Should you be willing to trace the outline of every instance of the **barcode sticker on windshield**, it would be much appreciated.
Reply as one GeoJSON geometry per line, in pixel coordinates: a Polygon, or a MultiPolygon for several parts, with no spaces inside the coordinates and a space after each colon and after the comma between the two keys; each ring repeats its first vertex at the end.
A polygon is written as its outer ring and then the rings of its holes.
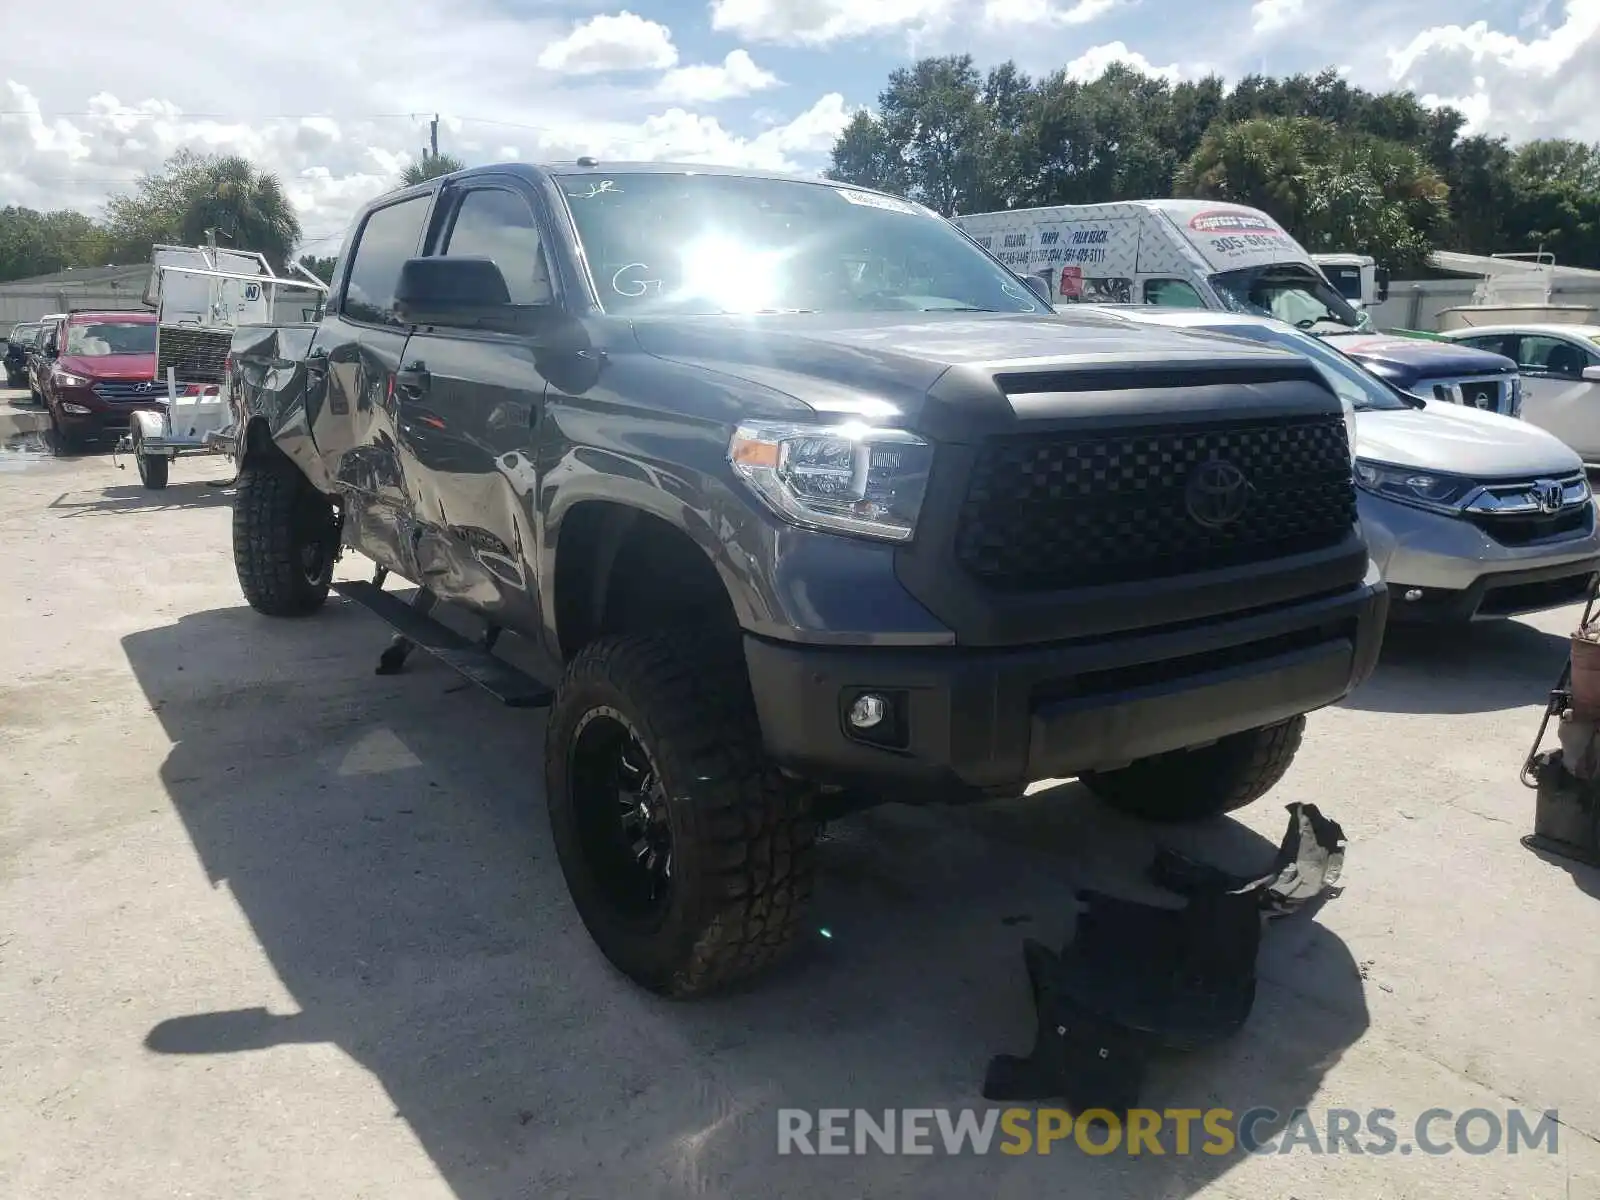
{"type": "Polygon", "coordinates": [[[835,190],[839,195],[852,204],[880,209],[910,215],[923,215],[923,211],[917,206],[906,201],[875,193],[842,188],[835,190]]]}

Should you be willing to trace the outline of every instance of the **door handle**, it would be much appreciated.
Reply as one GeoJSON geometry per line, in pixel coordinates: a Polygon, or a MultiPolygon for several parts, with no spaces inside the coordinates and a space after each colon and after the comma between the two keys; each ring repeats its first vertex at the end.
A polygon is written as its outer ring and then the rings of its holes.
{"type": "Polygon", "coordinates": [[[396,372],[395,380],[396,388],[408,396],[415,397],[421,395],[429,387],[431,376],[424,365],[420,360],[396,372]]]}

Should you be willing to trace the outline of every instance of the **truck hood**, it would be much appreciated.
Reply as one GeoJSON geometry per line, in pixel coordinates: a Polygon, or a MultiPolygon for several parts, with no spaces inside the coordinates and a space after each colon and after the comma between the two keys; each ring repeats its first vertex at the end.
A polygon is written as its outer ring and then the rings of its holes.
{"type": "Polygon", "coordinates": [[[1356,417],[1358,457],[1390,464],[1486,479],[1566,475],[1583,469],[1580,457],[1556,437],[1519,419],[1447,403],[1429,402],[1425,408],[1416,410],[1359,412],[1356,417]]]}
{"type": "Polygon", "coordinates": [[[955,367],[978,373],[1038,372],[1087,367],[1271,367],[1299,357],[1284,351],[1217,338],[1213,335],[1137,325],[1103,314],[1068,315],[909,313],[891,312],[634,319],[633,330],[639,346],[652,356],[742,379],[804,402],[815,410],[875,420],[915,417],[939,378],[955,367]]]}
{"type": "Polygon", "coordinates": [[[62,370],[97,380],[154,380],[157,357],[153,354],[121,354],[86,356],[61,355],[57,360],[62,370]]]}
{"type": "Polygon", "coordinates": [[[1476,375],[1515,374],[1518,366],[1510,359],[1491,352],[1424,339],[1379,335],[1348,334],[1324,336],[1325,343],[1347,354],[1375,373],[1403,387],[1419,379],[1476,375]]]}

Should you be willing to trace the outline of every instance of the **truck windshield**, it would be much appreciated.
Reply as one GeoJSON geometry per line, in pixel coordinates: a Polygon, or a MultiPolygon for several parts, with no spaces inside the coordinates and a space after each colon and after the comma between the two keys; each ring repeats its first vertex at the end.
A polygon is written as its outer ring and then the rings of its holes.
{"type": "Polygon", "coordinates": [[[1362,289],[1361,268],[1357,266],[1346,266],[1328,265],[1323,267],[1323,272],[1336,290],[1348,301],[1356,301],[1362,298],[1362,289]]]}
{"type": "Polygon", "coordinates": [[[131,354],[154,354],[156,347],[156,326],[152,323],[107,322],[68,325],[64,353],[69,356],[90,357],[131,354]]]}
{"type": "Polygon", "coordinates": [[[1316,272],[1298,264],[1273,264],[1216,274],[1211,278],[1218,295],[1235,311],[1275,318],[1302,329],[1320,331],[1344,331],[1363,327],[1360,314],[1316,272]]]}
{"type": "Polygon", "coordinates": [[[986,255],[951,224],[908,202],[822,183],[711,174],[588,171],[557,176],[604,309],[609,312],[711,315],[724,313],[934,311],[1049,313],[1049,309],[1015,276],[986,255]]]}

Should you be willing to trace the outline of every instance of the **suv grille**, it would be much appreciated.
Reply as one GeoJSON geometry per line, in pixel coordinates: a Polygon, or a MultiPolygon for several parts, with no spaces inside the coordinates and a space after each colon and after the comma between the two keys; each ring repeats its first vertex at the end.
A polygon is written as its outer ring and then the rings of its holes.
{"type": "Polygon", "coordinates": [[[93,390],[103,400],[116,403],[125,402],[166,402],[166,388],[151,381],[124,381],[103,380],[93,384],[93,390]]]}
{"type": "Polygon", "coordinates": [[[1343,417],[1320,417],[1223,423],[1187,428],[1012,436],[990,440],[978,454],[958,524],[955,555],[967,572],[997,588],[1039,590],[1156,579],[1203,569],[1251,563],[1331,547],[1348,535],[1356,519],[1356,501],[1343,417]],[[1231,465],[1244,480],[1243,501],[1207,509],[1198,467],[1211,461],[1231,465]]]}
{"type": "Polygon", "coordinates": [[[1420,381],[1414,390],[1445,403],[1456,403],[1471,408],[1512,416],[1511,376],[1503,377],[1452,379],[1433,379],[1420,381]]]}

